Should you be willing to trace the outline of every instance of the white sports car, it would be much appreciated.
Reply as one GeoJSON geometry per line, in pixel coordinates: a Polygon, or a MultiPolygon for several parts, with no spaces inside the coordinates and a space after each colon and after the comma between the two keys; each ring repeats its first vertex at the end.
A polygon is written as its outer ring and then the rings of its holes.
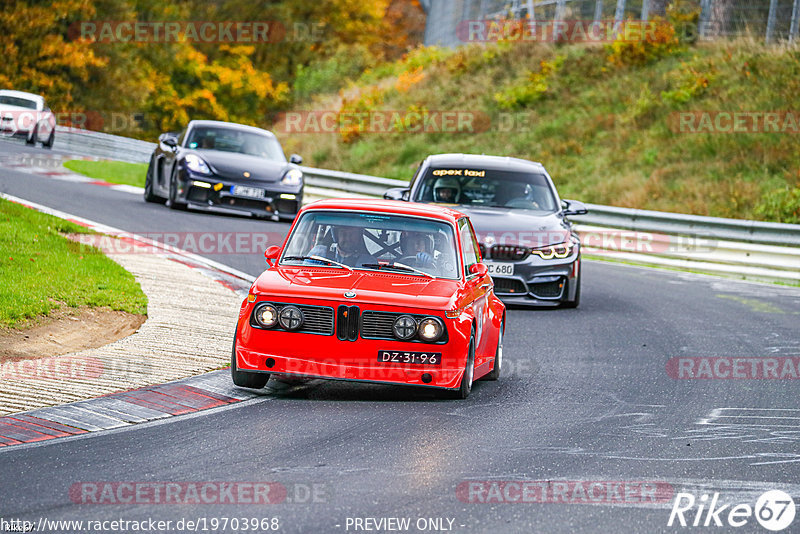
{"type": "Polygon", "coordinates": [[[54,115],[47,105],[43,97],[35,94],[25,92],[9,90],[0,90],[0,133],[9,134],[13,136],[24,137],[27,144],[34,144],[40,141],[44,147],[51,148],[54,143],[56,120],[54,115]]]}

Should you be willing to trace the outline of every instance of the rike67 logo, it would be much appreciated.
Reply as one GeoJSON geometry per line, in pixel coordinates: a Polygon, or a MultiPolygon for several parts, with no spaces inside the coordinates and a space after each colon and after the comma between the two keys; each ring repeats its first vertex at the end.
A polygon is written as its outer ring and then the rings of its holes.
{"type": "Polygon", "coordinates": [[[667,525],[672,526],[676,523],[683,527],[690,526],[699,527],[718,526],[741,527],[748,524],[754,516],[758,523],[764,528],[771,531],[782,531],[791,525],[795,517],[795,503],[790,495],[780,490],[772,490],[764,493],[757,499],[754,507],[747,503],[718,505],[719,493],[714,493],[710,500],[708,495],[704,494],[697,500],[693,494],[680,492],[676,495],[667,525]]]}

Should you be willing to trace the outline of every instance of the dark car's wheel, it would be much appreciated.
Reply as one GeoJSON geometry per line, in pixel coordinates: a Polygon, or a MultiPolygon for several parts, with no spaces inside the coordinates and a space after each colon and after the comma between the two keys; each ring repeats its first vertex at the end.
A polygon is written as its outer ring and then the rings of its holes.
{"type": "Polygon", "coordinates": [[[147,202],[164,202],[164,199],[153,193],[154,169],[153,161],[152,158],[147,171],[144,192],[144,200],[147,202]]]}
{"type": "Polygon", "coordinates": [[[177,199],[178,194],[177,189],[178,184],[177,169],[175,166],[172,171],[170,180],[169,197],[168,206],[172,209],[178,210],[182,210],[186,209],[186,205],[180,203],[177,199]]]}
{"type": "Polygon", "coordinates": [[[471,392],[474,376],[475,346],[475,342],[474,331],[471,335],[469,345],[467,359],[464,373],[459,388],[455,390],[444,390],[444,397],[452,399],[466,399],[471,392]]]}
{"type": "Polygon", "coordinates": [[[236,354],[235,350],[236,346],[236,335],[234,335],[231,360],[231,374],[233,383],[237,386],[255,389],[260,389],[265,386],[269,379],[270,375],[266,373],[257,373],[241,371],[238,370],[236,364],[236,354]]]}
{"type": "Polygon", "coordinates": [[[30,137],[26,138],[26,144],[31,145],[35,145],[38,134],[38,126],[37,124],[34,128],[30,137]]]}
{"type": "Polygon", "coordinates": [[[576,287],[575,295],[574,299],[563,302],[562,306],[565,308],[577,308],[580,303],[581,290],[582,268],[578,275],[574,280],[576,287]]]}
{"type": "Polygon", "coordinates": [[[494,381],[499,379],[502,368],[503,354],[503,325],[501,322],[499,333],[498,341],[495,358],[494,367],[491,372],[484,376],[483,380],[494,381]]]}
{"type": "Polygon", "coordinates": [[[47,141],[43,142],[42,146],[49,149],[53,147],[54,141],[54,139],[55,129],[51,130],[51,131],[47,141]]]}

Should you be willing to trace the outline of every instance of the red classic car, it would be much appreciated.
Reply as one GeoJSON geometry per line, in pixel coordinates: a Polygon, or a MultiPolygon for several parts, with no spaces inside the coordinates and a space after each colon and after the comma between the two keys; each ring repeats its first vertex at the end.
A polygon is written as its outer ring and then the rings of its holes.
{"type": "Polygon", "coordinates": [[[505,307],[494,294],[492,282],[483,263],[472,226],[464,214],[445,207],[384,200],[336,199],[312,203],[300,211],[283,246],[270,247],[265,254],[269,268],[255,281],[241,308],[233,345],[231,368],[233,381],[238,387],[263,388],[272,374],[441,388],[447,397],[467,398],[474,379],[497,380],[501,367],[505,307]]]}

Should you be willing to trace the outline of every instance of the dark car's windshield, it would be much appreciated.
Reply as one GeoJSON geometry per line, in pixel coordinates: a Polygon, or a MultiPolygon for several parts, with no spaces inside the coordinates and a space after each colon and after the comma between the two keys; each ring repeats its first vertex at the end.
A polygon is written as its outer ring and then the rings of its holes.
{"type": "Polygon", "coordinates": [[[253,132],[221,127],[193,127],[185,147],[200,150],[213,150],[246,154],[282,162],[286,161],[285,156],[279,143],[275,138],[253,132]]]}
{"type": "Polygon", "coordinates": [[[428,168],[416,195],[415,201],[472,206],[481,206],[531,210],[550,213],[557,211],[558,207],[546,176],[542,174],[504,171],[487,169],[456,167],[428,168]]]}
{"type": "Polygon", "coordinates": [[[428,219],[386,214],[343,212],[311,211],[302,215],[290,237],[281,260],[281,265],[332,265],[339,264],[356,269],[388,271],[415,276],[426,274],[431,276],[458,279],[458,266],[453,227],[447,223],[428,219]],[[310,257],[330,259],[334,263],[325,263],[310,257]]]}
{"type": "Polygon", "coordinates": [[[12,105],[13,106],[30,109],[34,110],[37,109],[37,104],[35,101],[23,98],[6,95],[0,95],[0,104],[12,105]]]}

